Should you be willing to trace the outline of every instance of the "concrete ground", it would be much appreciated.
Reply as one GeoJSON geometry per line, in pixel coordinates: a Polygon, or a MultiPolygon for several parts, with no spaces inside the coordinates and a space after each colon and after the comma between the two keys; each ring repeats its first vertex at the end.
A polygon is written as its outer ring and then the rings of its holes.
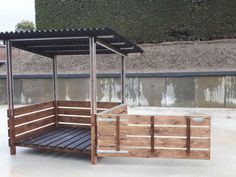
{"type": "MultiPolygon", "coordinates": [[[[9,156],[9,149],[7,145],[7,129],[6,106],[0,106],[0,172],[0,177],[73,177],[91,177],[98,176],[105,177],[134,177],[153,177],[151,176],[160,177],[236,177],[236,167],[235,169],[236,159],[236,109],[208,109],[158,108],[145,108],[145,112],[148,114],[158,113],[163,114],[167,113],[172,114],[177,112],[181,113],[186,112],[194,112],[208,114],[212,115],[212,146],[211,159],[210,161],[198,160],[185,160],[163,159],[151,159],[129,158],[101,158],[95,166],[90,164],[90,161],[88,157],[80,157],[76,155],[59,153],[43,152],[26,148],[17,148],[17,155],[13,156],[9,156]]],[[[142,113],[144,112],[144,108],[133,108],[132,112],[142,113]]]]}

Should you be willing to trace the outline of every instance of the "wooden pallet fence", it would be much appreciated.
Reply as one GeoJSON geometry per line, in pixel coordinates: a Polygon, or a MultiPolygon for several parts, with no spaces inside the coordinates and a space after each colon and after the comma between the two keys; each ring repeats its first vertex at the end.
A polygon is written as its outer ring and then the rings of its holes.
{"type": "Polygon", "coordinates": [[[30,134],[31,135],[40,131],[44,131],[55,124],[55,119],[54,110],[55,112],[54,106],[54,102],[44,102],[46,103],[41,103],[22,107],[16,108],[13,110],[14,114],[14,127],[13,127],[16,138],[16,140],[18,140],[26,137],[30,134]]]}
{"type": "Polygon", "coordinates": [[[99,114],[97,118],[98,141],[97,154],[102,157],[107,156],[144,157],[178,158],[191,159],[210,159],[210,117],[201,115],[197,116],[150,116],[118,114],[99,114]]]}
{"type": "MultiPolygon", "coordinates": [[[[58,117],[59,125],[81,126],[83,127],[85,126],[90,127],[91,125],[91,113],[90,102],[84,101],[58,101],[58,117]]],[[[111,108],[118,105],[120,103],[106,102],[98,102],[97,105],[98,112],[101,112],[106,111],[111,108]]]]}

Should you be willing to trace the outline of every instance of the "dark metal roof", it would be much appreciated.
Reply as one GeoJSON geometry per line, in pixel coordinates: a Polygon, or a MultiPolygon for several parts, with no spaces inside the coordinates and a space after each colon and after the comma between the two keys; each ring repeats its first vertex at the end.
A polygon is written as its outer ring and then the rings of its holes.
{"type": "MultiPolygon", "coordinates": [[[[116,51],[120,51],[122,54],[126,55],[130,53],[142,53],[143,51],[142,49],[132,42],[109,28],[83,28],[79,29],[75,29],[55,30],[36,30],[30,31],[10,32],[0,33],[0,40],[9,40],[12,42],[12,46],[21,49],[38,54],[49,57],[53,57],[55,55],[85,55],[89,54],[89,37],[93,37],[105,44],[109,46],[116,51]]],[[[97,44],[97,54],[114,54],[113,50],[109,50],[103,46],[97,44]]]]}

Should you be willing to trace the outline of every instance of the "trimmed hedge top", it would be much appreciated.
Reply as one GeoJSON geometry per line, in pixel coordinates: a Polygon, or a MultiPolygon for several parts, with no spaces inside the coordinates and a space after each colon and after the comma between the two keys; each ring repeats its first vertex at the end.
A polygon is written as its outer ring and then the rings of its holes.
{"type": "Polygon", "coordinates": [[[36,14],[36,24],[38,29],[60,29],[67,28],[90,27],[109,27],[122,34],[128,38],[138,43],[153,43],[165,41],[182,40],[207,40],[223,38],[231,38],[236,37],[236,1],[230,0],[146,0],[35,0],[36,14]]]}

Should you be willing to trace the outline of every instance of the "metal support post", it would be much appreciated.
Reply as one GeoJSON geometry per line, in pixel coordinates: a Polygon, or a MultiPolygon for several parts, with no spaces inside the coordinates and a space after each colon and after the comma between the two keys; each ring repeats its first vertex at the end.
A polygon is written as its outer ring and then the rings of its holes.
{"type": "Polygon", "coordinates": [[[97,155],[96,150],[97,140],[96,142],[97,136],[96,118],[97,108],[97,90],[96,65],[96,45],[94,37],[90,37],[92,38],[89,38],[90,56],[90,88],[91,110],[91,162],[92,164],[96,164],[97,160],[97,155]]]}
{"type": "Polygon", "coordinates": [[[57,127],[59,121],[58,120],[58,94],[59,90],[58,79],[57,64],[57,56],[54,56],[53,59],[53,93],[54,107],[55,123],[57,127]]]}
{"type": "Polygon", "coordinates": [[[121,101],[123,105],[126,101],[125,100],[125,92],[126,94],[125,85],[126,76],[125,65],[125,59],[122,55],[121,62],[121,66],[122,64],[121,71],[121,101]]]}
{"type": "Polygon", "coordinates": [[[9,135],[9,139],[10,153],[11,155],[15,155],[16,153],[15,138],[14,121],[14,93],[13,80],[12,63],[12,48],[11,43],[8,39],[7,41],[5,41],[6,46],[7,64],[7,88],[8,106],[8,114],[9,122],[8,120],[9,135]]]}

